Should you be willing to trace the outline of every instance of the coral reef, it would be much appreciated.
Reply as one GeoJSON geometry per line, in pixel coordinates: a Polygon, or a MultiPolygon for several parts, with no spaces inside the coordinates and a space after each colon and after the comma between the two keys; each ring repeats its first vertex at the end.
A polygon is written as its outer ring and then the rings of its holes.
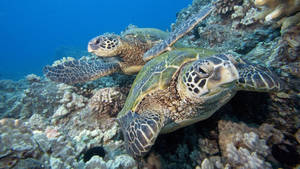
{"type": "Polygon", "coordinates": [[[0,122],[0,134],[1,132],[0,139],[0,146],[1,144],[0,153],[1,151],[0,160],[0,168],[10,168],[12,167],[22,159],[33,158],[39,158],[42,152],[37,143],[32,136],[33,136],[33,134],[31,130],[27,127],[24,124],[21,120],[9,119],[1,119],[0,122]]]}
{"type": "Polygon", "coordinates": [[[0,82],[2,86],[0,90],[1,103],[0,107],[1,111],[0,117],[29,118],[33,114],[37,113],[42,114],[45,116],[49,116],[54,111],[56,106],[59,104],[56,98],[61,97],[57,92],[56,85],[48,81],[41,81],[40,77],[33,75],[28,75],[25,80],[20,80],[22,81],[15,82],[4,80],[0,82]]]}
{"type": "Polygon", "coordinates": [[[216,11],[218,14],[225,15],[229,14],[229,13],[234,11],[234,6],[239,5],[244,1],[240,0],[224,0],[222,1],[220,0],[215,3],[216,7],[216,11]]]}
{"type": "MultiPolygon", "coordinates": [[[[250,0],[236,1],[228,0],[224,1],[218,0],[215,4],[220,7],[216,13],[197,26],[194,30],[183,39],[182,43],[188,46],[214,49],[219,52],[235,52],[242,58],[256,64],[263,63],[276,72],[288,85],[287,92],[267,94],[246,92],[240,92],[227,104],[217,112],[211,118],[169,134],[159,136],[150,153],[140,161],[136,161],[126,153],[122,136],[118,125],[114,119],[124,104],[130,85],[135,77],[116,74],[104,77],[94,81],[72,86],[50,82],[44,78],[32,74],[19,81],[0,80],[0,168],[65,168],[123,168],[131,169],[136,168],[139,163],[141,168],[155,169],[183,168],[187,169],[222,168],[290,168],[299,166],[300,153],[300,101],[299,60],[300,40],[299,11],[289,6],[274,16],[274,12],[278,12],[278,7],[299,2],[295,0],[281,1],[270,0],[266,1],[250,0]],[[262,13],[274,22],[281,24],[281,30],[258,18],[262,13]],[[265,9],[260,9],[261,5],[266,5],[265,9]]],[[[172,24],[173,29],[195,13],[203,6],[211,1],[194,0],[193,4],[178,13],[176,23],[172,24]]]]}
{"type": "MultiPolygon", "coordinates": [[[[14,167],[22,166],[46,168],[73,168],[85,166],[84,158],[90,149],[99,146],[105,148],[105,161],[103,161],[107,168],[134,168],[135,162],[132,158],[127,155],[123,155],[125,150],[122,147],[122,141],[118,139],[112,142],[118,135],[118,124],[110,117],[115,117],[116,113],[120,111],[124,102],[129,89],[124,82],[124,78],[119,78],[119,81],[111,80],[112,83],[103,79],[98,81],[81,85],[73,86],[62,84],[56,84],[34,75],[28,75],[25,80],[15,82],[5,80],[1,81],[1,106],[2,104],[1,118],[7,117],[21,118],[25,120],[1,119],[1,154],[0,169],[5,166],[14,167]],[[11,109],[12,105],[18,106],[18,109],[11,109]],[[123,83],[125,86],[120,88],[116,86],[123,83]],[[114,85],[114,88],[108,88],[109,85],[114,85]],[[102,85],[107,88],[101,88],[102,85]]],[[[107,79],[114,79],[113,76],[107,79]]]]}
{"type": "Polygon", "coordinates": [[[276,0],[255,0],[255,5],[259,7],[262,7],[260,6],[266,7],[261,14],[261,17],[265,17],[264,18],[266,22],[281,19],[276,23],[283,26],[280,27],[283,31],[288,28],[292,26],[294,26],[300,23],[300,1],[298,0],[288,0],[284,1],[276,0]]]}
{"type": "Polygon", "coordinates": [[[266,140],[259,138],[258,134],[254,132],[256,130],[249,128],[243,124],[238,124],[226,121],[220,120],[218,126],[220,134],[219,137],[219,144],[223,154],[230,166],[234,168],[271,168],[271,164],[263,159],[270,154],[270,148],[266,144],[266,140]]]}
{"type": "Polygon", "coordinates": [[[265,18],[266,21],[274,20],[274,19],[285,16],[288,16],[297,12],[300,11],[300,2],[297,0],[288,0],[284,1],[276,0],[255,0],[255,5],[260,6],[267,6],[271,12],[267,14],[267,15],[265,18]]]}
{"type": "Polygon", "coordinates": [[[124,93],[128,93],[129,90],[124,88],[118,88],[112,87],[114,88],[103,88],[93,92],[94,94],[89,101],[89,107],[94,111],[102,112],[104,114],[109,114],[111,117],[116,115],[118,112],[123,106],[125,102],[124,102],[126,98],[126,94],[124,93]]]}
{"type": "Polygon", "coordinates": [[[134,159],[128,155],[119,155],[121,156],[117,156],[116,159],[105,162],[102,157],[97,156],[93,156],[86,164],[86,169],[117,169],[121,168],[132,169],[136,169],[136,163],[134,159]]]}

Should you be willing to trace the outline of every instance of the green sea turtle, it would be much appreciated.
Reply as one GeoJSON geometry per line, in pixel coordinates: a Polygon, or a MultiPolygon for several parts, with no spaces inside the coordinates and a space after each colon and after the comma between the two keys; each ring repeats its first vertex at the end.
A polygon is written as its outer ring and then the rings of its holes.
{"type": "Polygon", "coordinates": [[[202,49],[182,48],[184,49],[175,49],[156,57],[145,64],[138,74],[135,80],[122,110],[118,115],[118,121],[121,127],[125,142],[125,146],[129,154],[135,157],[140,157],[146,154],[154,143],[157,137],[161,133],[167,133],[208,118],[222,106],[232,98],[238,90],[244,90],[264,92],[276,92],[284,89],[285,85],[277,76],[268,69],[264,67],[248,63],[241,60],[236,60],[229,54],[215,54],[211,51],[202,49]]]}
{"type": "Polygon", "coordinates": [[[142,58],[143,54],[155,44],[166,38],[168,35],[168,33],[154,28],[130,28],[119,35],[108,33],[98,36],[89,41],[88,46],[88,52],[95,54],[99,58],[88,60],[87,59],[81,60],[75,60],[75,59],[59,61],[50,66],[48,65],[44,67],[43,72],[49,79],[53,81],[66,83],[71,84],[93,80],[103,76],[111,74],[115,72],[122,72],[126,74],[133,74],[139,71],[145,63],[142,58]]]}
{"type": "Polygon", "coordinates": [[[120,36],[113,34],[106,34],[93,38],[88,44],[88,51],[95,54],[103,60],[98,59],[90,60],[68,60],[56,63],[50,66],[48,65],[44,67],[43,71],[46,77],[53,81],[71,84],[93,80],[103,76],[111,74],[115,72],[121,72],[129,75],[137,73],[147,61],[167,50],[171,50],[171,46],[182,47],[183,45],[177,42],[182,37],[193,29],[196,25],[210,14],[213,9],[213,5],[208,5],[191,17],[172,32],[168,33],[154,28],[133,28],[126,31],[120,36]]]}

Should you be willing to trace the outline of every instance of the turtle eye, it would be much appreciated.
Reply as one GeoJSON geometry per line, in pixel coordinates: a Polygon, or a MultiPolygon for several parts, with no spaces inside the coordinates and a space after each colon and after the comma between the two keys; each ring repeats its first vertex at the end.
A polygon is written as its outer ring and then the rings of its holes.
{"type": "Polygon", "coordinates": [[[199,68],[198,66],[196,70],[198,77],[202,79],[203,78],[205,78],[209,77],[209,73],[204,69],[199,66],[199,68]]]}
{"type": "Polygon", "coordinates": [[[100,40],[98,37],[97,40],[96,39],[95,44],[99,44],[100,40]]]}
{"type": "Polygon", "coordinates": [[[205,72],[202,68],[198,67],[198,72],[202,74],[207,74],[207,72],[205,72]]]}

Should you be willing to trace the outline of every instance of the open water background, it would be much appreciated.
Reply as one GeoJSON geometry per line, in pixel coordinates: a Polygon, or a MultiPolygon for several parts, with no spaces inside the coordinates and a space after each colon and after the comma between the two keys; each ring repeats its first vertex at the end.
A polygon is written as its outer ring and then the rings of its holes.
{"type": "Polygon", "coordinates": [[[44,65],[49,64],[65,55],[79,55],[85,52],[88,41],[95,36],[108,32],[119,33],[126,28],[129,24],[133,24],[139,27],[153,27],[165,30],[170,30],[170,25],[175,22],[177,12],[191,4],[193,0],[91,0],[0,0],[0,79],[10,79],[17,80],[31,73],[42,75],[42,69],[44,65]]]}

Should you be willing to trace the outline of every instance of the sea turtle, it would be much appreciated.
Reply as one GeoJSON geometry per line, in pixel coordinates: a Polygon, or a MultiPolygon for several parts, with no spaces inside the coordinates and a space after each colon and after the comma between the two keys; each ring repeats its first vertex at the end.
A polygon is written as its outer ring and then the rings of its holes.
{"type": "Polygon", "coordinates": [[[285,87],[284,83],[273,73],[268,69],[261,66],[248,63],[239,59],[234,59],[233,54],[216,54],[212,51],[203,49],[184,48],[182,49],[175,49],[165,53],[147,62],[137,75],[123,108],[119,114],[117,120],[121,127],[125,142],[125,146],[128,153],[135,157],[140,157],[146,154],[154,143],[157,137],[161,133],[167,133],[208,118],[222,106],[232,98],[238,90],[245,90],[263,92],[275,92],[283,90],[285,87]]]}
{"type": "Polygon", "coordinates": [[[96,37],[90,40],[88,44],[88,52],[95,54],[99,58],[89,60],[85,59],[81,60],[77,60],[73,59],[69,60],[63,60],[54,62],[54,64],[50,66],[48,65],[44,67],[43,71],[46,76],[53,81],[66,83],[71,84],[93,80],[103,76],[108,75],[120,71],[126,74],[133,74],[139,71],[145,63],[142,58],[143,54],[155,44],[166,38],[168,35],[168,33],[154,28],[135,28],[130,28],[119,35],[110,33],[106,33],[102,35],[96,37]]]}
{"type": "Polygon", "coordinates": [[[208,5],[191,17],[172,32],[168,33],[154,28],[133,28],[126,31],[120,36],[113,34],[106,34],[93,38],[88,44],[88,51],[95,54],[100,57],[106,59],[84,60],[68,60],[60,62],[56,62],[51,66],[48,65],[44,67],[43,71],[46,77],[53,81],[71,84],[93,80],[103,76],[111,74],[115,72],[122,72],[129,75],[137,73],[147,61],[167,50],[169,50],[175,43],[175,47],[182,47],[183,44],[176,42],[182,37],[193,29],[196,25],[210,14],[213,9],[213,5],[208,5]]]}

